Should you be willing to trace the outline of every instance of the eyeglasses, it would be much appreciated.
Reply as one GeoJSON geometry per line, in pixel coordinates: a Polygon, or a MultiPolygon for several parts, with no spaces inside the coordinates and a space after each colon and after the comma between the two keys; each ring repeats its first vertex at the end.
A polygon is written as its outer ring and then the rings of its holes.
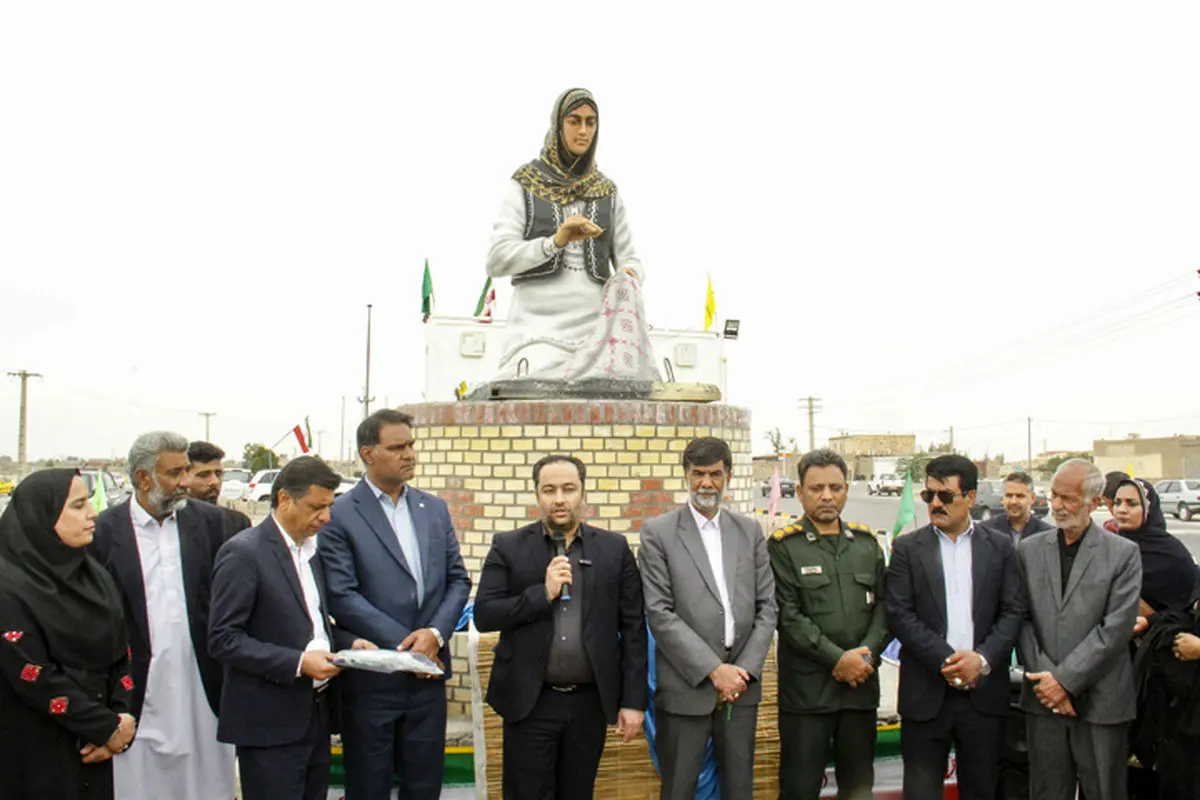
{"type": "Polygon", "coordinates": [[[935,491],[927,489],[921,492],[920,496],[923,502],[927,504],[931,503],[935,497],[944,505],[949,505],[954,502],[956,497],[965,496],[963,492],[952,492],[949,490],[939,490],[935,491]]]}

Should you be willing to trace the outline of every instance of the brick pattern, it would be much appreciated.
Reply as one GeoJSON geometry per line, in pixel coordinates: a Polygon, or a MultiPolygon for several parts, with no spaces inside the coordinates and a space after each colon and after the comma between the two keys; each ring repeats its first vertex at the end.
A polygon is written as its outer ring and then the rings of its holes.
{"type": "MultiPolygon", "coordinates": [[[[585,514],[591,524],[624,534],[636,552],[642,520],[665,513],[688,499],[681,463],[682,452],[691,439],[711,435],[727,440],[734,454],[733,478],[727,485],[728,507],[746,514],[752,511],[750,416],[746,409],[720,405],[635,401],[599,401],[591,402],[523,401],[496,403],[431,403],[399,407],[416,418],[419,462],[414,484],[446,500],[459,538],[464,562],[476,585],[493,533],[512,530],[540,517],[531,481],[531,466],[543,456],[555,452],[575,455],[587,465],[585,514]]],[[[450,715],[471,716],[466,636],[456,635],[452,644],[453,676],[449,687],[450,715]]]]}

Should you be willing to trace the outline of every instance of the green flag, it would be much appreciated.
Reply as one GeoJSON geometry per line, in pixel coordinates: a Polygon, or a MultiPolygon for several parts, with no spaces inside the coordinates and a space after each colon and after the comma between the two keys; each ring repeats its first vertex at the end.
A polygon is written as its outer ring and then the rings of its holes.
{"type": "Polygon", "coordinates": [[[432,313],[433,303],[433,287],[428,260],[426,258],[424,270],[422,296],[422,304],[423,322],[427,322],[432,313]]]}
{"type": "Polygon", "coordinates": [[[901,496],[901,502],[891,534],[888,539],[889,551],[892,539],[900,534],[905,527],[915,522],[916,518],[914,497],[911,473],[906,473],[906,481],[901,496]]]}
{"type": "Polygon", "coordinates": [[[107,495],[104,490],[102,476],[98,471],[95,478],[95,486],[90,501],[97,512],[103,512],[108,506],[107,495]]]}
{"type": "Polygon", "coordinates": [[[490,275],[487,279],[479,297],[476,308],[474,312],[474,316],[478,317],[483,314],[487,303],[489,293],[492,288],[492,281],[490,275]]]}

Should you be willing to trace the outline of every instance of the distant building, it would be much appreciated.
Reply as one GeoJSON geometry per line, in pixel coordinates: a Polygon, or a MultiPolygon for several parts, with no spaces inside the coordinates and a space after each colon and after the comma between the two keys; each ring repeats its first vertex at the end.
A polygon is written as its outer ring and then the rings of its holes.
{"type": "Polygon", "coordinates": [[[1151,481],[1156,481],[1169,478],[1200,478],[1200,435],[1177,435],[1172,437],[1152,438],[1142,438],[1134,436],[1121,440],[1095,440],[1093,450],[1094,463],[1104,472],[1132,470],[1135,476],[1151,481]]]}
{"type": "Polygon", "coordinates": [[[888,434],[847,434],[829,438],[829,447],[849,461],[860,456],[891,456],[900,457],[916,454],[916,438],[914,434],[888,434]]]}
{"type": "Polygon", "coordinates": [[[916,438],[914,434],[845,434],[829,438],[829,448],[842,455],[851,471],[851,478],[867,478],[873,475],[897,472],[897,460],[902,457],[916,454],[916,438]]]}

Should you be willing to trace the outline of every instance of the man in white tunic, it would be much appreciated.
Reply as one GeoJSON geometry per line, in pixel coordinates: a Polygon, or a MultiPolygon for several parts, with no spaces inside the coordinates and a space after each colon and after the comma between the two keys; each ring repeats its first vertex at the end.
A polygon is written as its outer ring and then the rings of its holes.
{"type": "Polygon", "coordinates": [[[234,748],[217,742],[217,713],[222,673],[207,652],[208,607],[213,560],[225,537],[221,514],[215,507],[187,500],[188,439],[173,433],[157,432],[140,436],[129,452],[128,470],[136,490],[134,498],[102,513],[97,520],[94,553],[116,579],[126,611],[134,678],[133,711],[139,722],[138,736],[129,751],[113,764],[116,800],[231,800],[235,795],[234,748]]]}
{"type": "Polygon", "coordinates": [[[490,277],[511,277],[515,288],[498,379],[525,377],[565,380],[593,377],[657,380],[639,289],[645,273],[634,249],[624,206],[613,183],[595,167],[599,123],[597,102],[586,89],[570,89],[557,99],[540,157],[518,169],[509,184],[490,242],[487,270],[490,277]]]}

